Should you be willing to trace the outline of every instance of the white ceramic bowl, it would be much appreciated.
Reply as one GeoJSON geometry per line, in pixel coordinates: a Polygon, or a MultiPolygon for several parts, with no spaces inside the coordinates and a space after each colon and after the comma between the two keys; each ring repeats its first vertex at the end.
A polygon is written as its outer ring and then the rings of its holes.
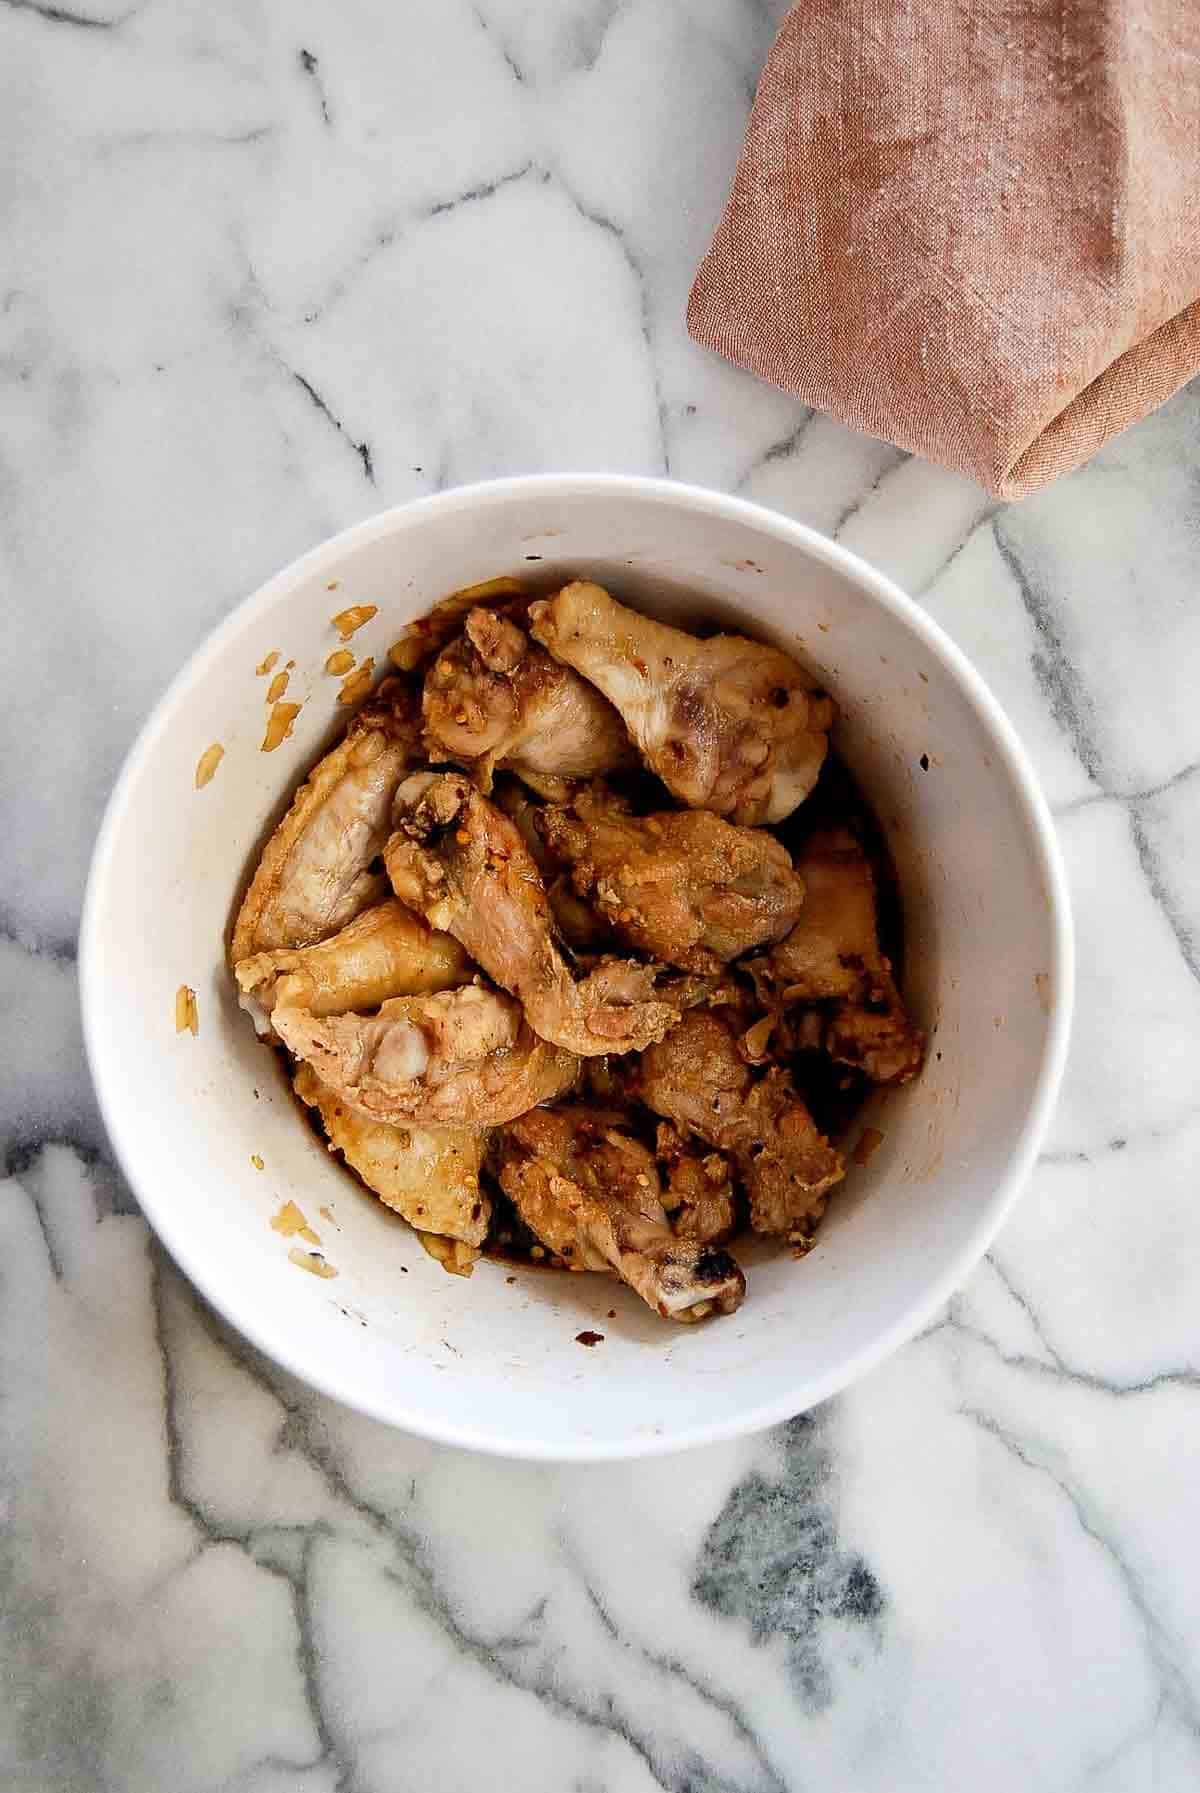
{"type": "Polygon", "coordinates": [[[95,852],[82,931],[82,1001],[90,1062],[112,1142],[145,1212],[176,1261],[213,1305],[268,1354],[322,1390],[378,1418],[443,1441],[519,1457],[588,1460],[661,1453],[767,1426],[841,1389],[924,1325],[984,1252],[1034,1159],[1061,1077],[1073,990],[1068,898],[1048,814],[1012,729],[970,664],[912,602],[854,555],[781,516],[712,492],[644,479],[583,475],[522,478],[453,491],[370,519],[304,557],[236,610],[182,671],[142,731],[115,789],[95,852]],[[402,1223],[356,1188],[303,1123],[279,1069],[238,1009],[223,955],[232,909],[263,839],[301,775],[340,727],[335,681],[321,670],[335,642],[330,613],[354,602],[377,603],[380,614],[353,641],[381,665],[401,626],[448,592],[501,572],[591,576],[665,619],[704,619],[776,642],[816,667],[843,710],[838,742],[884,823],[900,876],[908,947],[903,986],[932,1040],[923,1076],[878,1103],[883,1144],[835,1197],[815,1250],[802,1262],[755,1247],[746,1254],[750,1293],[737,1315],[694,1328],[670,1327],[610,1280],[480,1264],[470,1281],[445,1275],[402,1223]],[[273,649],[295,664],[288,695],[307,699],[290,740],[264,755],[264,683],[254,669],[273,649]],[[317,1228],[338,1277],[321,1281],[297,1268],[269,1219],[289,1197],[317,1228]],[[174,993],[185,982],[198,992],[199,1036],[174,1032],[174,993]],[[226,749],[214,781],[195,791],[196,761],[212,741],[226,749]],[[605,1335],[594,1349],[575,1342],[585,1328],[605,1335]]]}

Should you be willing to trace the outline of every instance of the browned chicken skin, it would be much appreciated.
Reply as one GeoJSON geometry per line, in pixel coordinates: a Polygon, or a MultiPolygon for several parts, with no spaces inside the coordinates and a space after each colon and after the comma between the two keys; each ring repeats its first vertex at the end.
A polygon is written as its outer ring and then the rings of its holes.
{"type": "Polygon", "coordinates": [[[499,576],[482,581],[456,591],[439,600],[427,614],[408,623],[388,653],[393,665],[406,672],[412,672],[427,664],[454,637],[460,633],[466,617],[473,609],[486,608],[523,619],[528,609],[528,595],[521,581],[511,576],[499,576]]]}
{"type": "Polygon", "coordinates": [[[387,895],[386,880],[370,869],[387,839],[393,795],[417,747],[420,715],[415,695],[400,680],[385,680],[355,718],[343,739],[312,769],[268,843],[237,917],[230,955],[234,965],[252,954],[306,946],[326,939],[387,895]]]}
{"type": "Polygon", "coordinates": [[[612,702],[649,766],[684,804],[726,815],[744,825],[782,821],[809,794],[824,761],[834,704],[789,655],[749,639],[721,634],[705,640],[654,621],[616,602],[600,585],[577,581],[529,609],[531,633],[552,655],[590,680],[612,702]]]}
{"type": "Polygon", "coordinates": [[[636,1084],[643,1101],[656,1113],[734,1157],[749,1199],[752,1228],[760,1233],[776,1234],[810,1230],[823,1213],[828,1190],[845,1176],[841,1156],[819,1132],[787,1073],[776,1066],[757,1079],[738,1048],[739,1023],[722,1012],[697,1009],[688,1012],[668,1037],[643,1053],[636,1084]]]}
{"type": "Polygon", "coordinates": [[[276,1007],[271,1018],[279,1036],[296,1057],[312,1064],[321,1081],[342,1100],[370,1118],[426,1126],[484,1127],[511,1119],[539,1103],[562,1095],[575,1081],[579,1065],[571,1054],[546,1043],[529,1029],[516,1002],[501,993],[470,985],[447,992],[390,1000],[373,1017],[351,1014],[318,1018],[304,1009],[276,1007]]]}
{"type": "Polygon", "coordinates": [[[910,1081],[920,1070],[924,1055],[924,1036],[910,1023],[891,973],[881,973],[861,1001],[840,1003],[829,1017],[824,1036],[824,1048],[835,1062],[861,1071],[871,1082],[882,1085],[902,1084],[910,1081]]]}
{"type": "Polygon", "coordinates": [[[308,947],[256,954],[239,962],[234,970],[245,1004],[267,1015],[277,1005],[303,1008],[318,1016],[373,1008],[393,997],[434,992],[470,981],[475,967],[453,937],[436,931],[393,897],[365,911],[327,940],[308,947]]]}
{"type": "Polygon", "coordinates": [[[808,842],[797,861],[808,891],[798,922],[789,935],[772,949],[768,962],[771,977],[784,1004],[834,1000],[824,1031],[824,1047],[836,1061],[857,1068],[877,1084],[907,1082],[921,1066],[924,1038],[908,1018],[888,960],[879,947],[874,877],[861,847],[847,828],[818,831],[808,842]]]}
{"type": "Polygon", "coordinates": [[[654,998],[653,968],[619,960],[604,961],[576,984],[554,939],[553,917],[537,867],[515,825],[459,774],[418,774],[402,785],[395,802],[396,831],[385,850],[386,867],[397,895],[436,927],[453,934],[492,978],[519,998],[529,1023],[539,1036],[582,1056],[635,1050],[662,1036],[677,1018],[677,1009],[654,998]]]}
{"type": "Polygon", "coordinates": [[[426,751],[434,763],[452,761],[467,768],[483,792],[490,792],[495,768],[514,770],[544,795],[562,799],[573,783],[636,761],[626,730],[615,710],[596,689],[533,642],[514,619],[480,607],[469,612],[463,634],[443,650],[425,678],[423,703],[426,751]]]}
{"type": "Polygon", "coordinates": [[[805,888],[784,847],[765,831],[740,828],[704,811],[665,812],[637,818],[612,794],[594,787],[566,807],[547,807],[532,818],[553,856],[570,866],[575,893],[595,908],[623,942],[654,957],[687,970],[706,973],[756,947],[782,939],[800,914],[805,888]]]}
{"type": "Polygon", "coordinates": [[[718,1152],[699,1153],[670,1122],[659,1122],[656,1135],[656,1157],[667,1182],[662,1200],[671,1217],[671,1226],[677,1237],[694,1239],[707,1244],[722,1244],[733,1238],[738,1223],[729,1162],[718,1152]]]}
{"type": "Polygon", "coordinates": [[[484,1241],[491,1215],[491,1199],[480,1189],[479,1176],[486,1136],[482,1130],[450,1127],[422,1128],[368,1119],[321,1082],[311,1064],[300,1063],[293,1082],[299,1097],[319,1113],[329,1144],[385,1204],[403,1216],[418,1231],[447,1238],[473,1249],[469,1256],[458,1252],[454,1266],[461,1274],[484,1241]]]}
{"type": "Polygon", "coordinates": [[[499,1181],[525,1222],[552,1252],[574,1269],[615,1271],[661,1316],[689,1322],[736,1310],[745,1295],[745,1278],[729,1253],[697,1240],[676,1237],[660,1200],[659,1178],[653,1155],[625,1130],[621,1116],[581,1107],[531,1112],[503,1129],[499,1181]]]}
{"type": "Polygon", "coordinates": [[[810,838],[796,858],[806,880],[806,901],[796,925],[772,950],[769,964],[776,982],[789,1001],[809,1001],[856,996],[867,968],[880,962],[877,934],[874,880],[867,859],[849,829],[822,830],[810,838]]]}
{"type": "Polygon", "coordinates": [[[544,807],[519,780],[502,774],[496,783],[491,800],[514,822],[540,873],[559,933],[570,946],[589,952],[615,945],[615,938],[603,918],[575,892],[569,872],[558,869],[535,820],[544,807]]]}

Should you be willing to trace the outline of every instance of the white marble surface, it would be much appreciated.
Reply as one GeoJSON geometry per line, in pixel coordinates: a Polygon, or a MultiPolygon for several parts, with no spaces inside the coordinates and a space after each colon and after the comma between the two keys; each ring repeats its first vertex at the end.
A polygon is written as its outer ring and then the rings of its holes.
{"type": "Polygon", "coordinates": [[[0,1787],[42,1791],[518,1789],[556,1793],[946,1789],[1181,1793],[1200,1784],[1200,1098],[1200,707],[1200,387],[1045,496],[996,513],[971,486],[845,431],[693,349],[680,322],[689,277],[719,208],[780,0],[296,0],[0,0],[0,570],[5,646],[0,735],[0,1140],[9,1173],[0,1198],[0,1456],[2,1464],[0,1787]],[[155,693],[215,622],[263,577],[336,528],[403,497],[494,472],[586,466],[661,472],[742,491],[832,531],[904,582],[975,658],[1030,745],[1058,816],[1077,901],[1081,964],[1077,1037],[1061,1107],[1031,1189],[988,1260],[933,1329],[841,1400],[771,1436],[644,1466],[558,1471],[476,1460],[389,1433],[304,1392],[224,1332],[161,1259],[109,1160],[81,1054],[72,948],[90,842],[119,761],[155,693]]]}

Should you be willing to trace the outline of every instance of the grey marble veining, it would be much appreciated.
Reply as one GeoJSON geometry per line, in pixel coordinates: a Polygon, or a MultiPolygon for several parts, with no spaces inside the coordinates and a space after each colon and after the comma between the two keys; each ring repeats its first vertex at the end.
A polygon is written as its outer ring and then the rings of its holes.
{"type": "Polygon", "coordinates": [[[780,0],[413,0],[407,5],[0,0],[0,576],[6,649],[0,728],[0,1141],[7,1177],[0,1195],[0,1785],[46,1793],[526,1788],[583,1793],[942,1789],[1183,1793],[1200,1782],[1200,1204],[1200,707],[1200,390],[1187,390],[1078,474],[1019,507],[997,508],[969,483],[857,436],[693,348],[681,325],[688,282],[721,204],[780,0]],[[154,1246],[111,1162],[81,1057],[73,947],[90,844],[120,759],[157,692],[211,627],[266,576],[329,533],[387,504],[476,476],[559,467],[663,472],[744,493],[836,534],[911,589],[980,667],[1030,747],[1056,815],[1073,883],[1081,950],[1078,1027],[1060,1109],[1029,1192],[972,1281],[925,1334],[842,1399],[767,1436],[650,1464],[558,1470],[477,1460],[385,1431],[296,1386],[208,1314],[154,1246]]]}

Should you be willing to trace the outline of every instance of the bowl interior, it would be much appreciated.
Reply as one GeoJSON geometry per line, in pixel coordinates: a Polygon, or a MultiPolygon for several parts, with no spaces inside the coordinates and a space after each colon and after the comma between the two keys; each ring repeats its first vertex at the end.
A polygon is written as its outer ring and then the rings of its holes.
{"type": "Polygon", "coordinates": [[[984,1247],[1029,1159],[1054,1090],[1069,1000],[1066,925],[1053,850],[1003,723],[945,640],[877,578],[800,528],[732,501],[651,482],[531,480],[452,494],[377,518],[309,555],[238,610],[187,667],[152,718],[121,779],[98,846],[84,926],[83,987],[89,1054],[112,1138],[149,1218],[188,1275],[228,1318],[295,1372],[355,1406],[424,1434],[512,1454],[595,1458],[662,1450],[771,1422],[834,1390],[922,1322],[984,1247]],[[706,620],[774,641],[816,668],[843,708],[838,743],[878,811],[899,869],[906,933],[905,994],[931,1036],[929,1063],[917,1083],[877,1103],[883,1142],[867,1167],[853,1167],[808,1258],[750,1250],[748,1300],[736,1316],[701,1327],[672,1329],[612,1281],[480,1263],[470,1281],[445,1275],[402,1224],[360,1190],[306,1127],[275,1058],[257,1043],[235,1000],[223,955],[235,895],[297,780],[343,721],[324,662],[337,642],[329,617],[352,602],[379,606],[352,646],[380,666],[402,625],[452,590],[500,573],[592,576],[664,619],[706,620]],[[291,739],[264,754],[265,680],[254,670],[273,651],[291,666],[288,698],[304,702],[291,739]],[[298,1269],[269,1220],[289,1198],[304,1211],[338,1276],[323,1281],[298,1269]],[[199,1035],[174,1032],[175,992],[184,983],[197,991],[199,1035]],[[214,741],[226,750],[213,782],[194,789],[195,764],[214,741]],[[575,1342],[585,1328],[604,1335],[594,1349],[575,1342]]]}

